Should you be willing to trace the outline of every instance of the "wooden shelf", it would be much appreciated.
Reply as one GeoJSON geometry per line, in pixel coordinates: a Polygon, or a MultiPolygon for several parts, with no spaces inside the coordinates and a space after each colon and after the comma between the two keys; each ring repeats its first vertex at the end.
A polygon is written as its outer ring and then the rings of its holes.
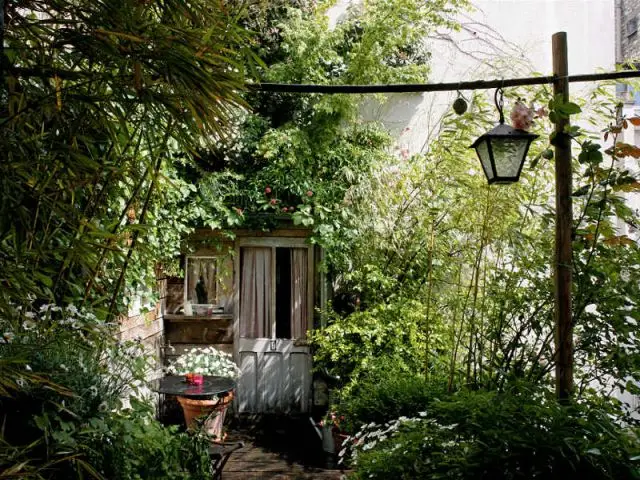
{"type": "Polygon", "coordinates": [[[193,315],[171,314],[165,314],[163,319],[173,322],[190,322],[197,321],[220,320],[225,320],[232,321],[235,315],[228,313],[222,313],[224,314],[200,315],[193,315]]]}
{"type": "Polygon", "coordinates": [[[164,316],[165,334],[165,339],[172,344],[192,343],[195,344],[233,344],[233,314],[214,314],[210,316],[191,316],[172,314],[164,316]]]}

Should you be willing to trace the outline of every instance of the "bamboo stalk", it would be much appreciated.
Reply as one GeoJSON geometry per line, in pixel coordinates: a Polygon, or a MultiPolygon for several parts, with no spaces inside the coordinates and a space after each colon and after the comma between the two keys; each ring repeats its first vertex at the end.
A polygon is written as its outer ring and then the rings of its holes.
{"type": "MultiPolygon", "coordinates": [[[[155,165],[154,172],[141,212],[139,220],[139,224],[143,224],[145,220],[146,216],[161,168],[164,155],[164,149],[169,139],[172,127],[171,122],[167,127],[163,141],[156,152],[158,158],[155,165]]],[[[125,274],[137,243],[140,231],[136,230],[133,235],[131,244],[129,248],[118,279],[116,283],[115,289],[109,305],[108,314],[109,320],[113,317],[118,296],[124,280],[125,274]]],[[[150,143],[148,139],[146,143],[150,143]]]]}
{"type": "Polygon", "coordinates": [[[430,332],[430,313],[432,289],[433,256],[433,252],[435,243],[435,222],[432,222],[432,225],[430,239],[430,245],[428,261],[429,268],[427,294],[427,302],[425,320],[425,378],[429,379],[429,354],[430,332]]]}

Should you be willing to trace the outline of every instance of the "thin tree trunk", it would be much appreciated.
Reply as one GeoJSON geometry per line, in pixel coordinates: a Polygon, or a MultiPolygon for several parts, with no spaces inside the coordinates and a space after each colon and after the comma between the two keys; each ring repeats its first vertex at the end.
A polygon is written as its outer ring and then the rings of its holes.
{"type": "Polygon", "coordinates": [[[469,321],[470,326],[468,352],[466,371],[466,380],[468,385],[470,383],[471,371],[471,364],[475,362],[475,350],[474,339],[476,332],[476,310],[479,286],[479,278],[481,270],[483,254],[485,246],[489,243],[487,238],[488,230],[488,220],[490,216],[490,191],[487,187],[486,201],[479,244],[473,271],[471,284],[473,289],[473,296],[471,317],[469,321]]]}
{"type": "Polygon", "coordinates": [[[477,340],[480,349],[479,352],[477,366],[477,370],[474,368],[474,382],[478,384],[478,377],[482,377],[483,367],[483,360],[485,344],[485,326],[484,322],[485,318],[484,316],[485,312],[486,294],[487,261],[485,256],[482,291],[482,300],[480,310],[480,328],[479,337],[477,340]]]}
{"type": "Polygon", "coordinates": [[[429,268],[427,294],[427,303],[425,321],[425,378],[428,379],[429,377],[430,337],[430,313],[432,289],[433,256],[435,240],[435,224],[432,223],[428,264],[429,268]]]}
{"type": "MultiPolygon", "coordinates": [[[[456,302],[453,315],[453,324],[452,345],[455,345],[451,357],[449,378],[448,385],[448,391],[451,392],[453,388],[453,384],[455,375],[455,366],[457,359],[457,353],[459,345],[460,336],[456,335],[456,329],[455,325],[458,312],[458,303],[456,302]]],[[[456,294],[456,300],[459,296],[461,287],[462,275],[462,266],[460,264],[458,274],[458,286],[456,294]]],[[[462,314],[460,334],[461,336],[462,330],[462,325],[464,317],[464,313],[462,314]]]]}
{"type": "MultiPolygon", "coordinates": [[[[118,296],[123,283],[127,268],[134,251],[139,235],[140,230],[135,230],[132,237],[132,241],[128,249],[126,257],[118,279],[116,285],[109,307],[108,314],[108,318],[110,321],[113,317],[118,296]]],[[[162,163],[163,154],[159,154],[154,171],[154,175],[150,184],[140,216],[139,224],[143,224],[145,220],[148,209],[162,163]]]]}

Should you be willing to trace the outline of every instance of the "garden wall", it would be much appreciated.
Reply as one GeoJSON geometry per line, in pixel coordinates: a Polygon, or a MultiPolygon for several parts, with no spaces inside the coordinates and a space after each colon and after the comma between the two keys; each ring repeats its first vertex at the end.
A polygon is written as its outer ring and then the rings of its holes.
{"type": "Polygon", "coordinates": [[[120,331],[119,333],[121,341],[132,340],[139,340],[144,346],[146,351],[154,356],[155,360],[154,368],[149,374],[149,379],[155,379],[162,375],[162,351],[164,344],[164,323],[165,307],[167,291],[167,278],[160,278],[158,282],[159,299],[155,306],[149,311],[145,312],[141,312],[139,306],[135,306],[130,309],[128,316],[121,317],[119,321],[120,325],[120,331]]]}

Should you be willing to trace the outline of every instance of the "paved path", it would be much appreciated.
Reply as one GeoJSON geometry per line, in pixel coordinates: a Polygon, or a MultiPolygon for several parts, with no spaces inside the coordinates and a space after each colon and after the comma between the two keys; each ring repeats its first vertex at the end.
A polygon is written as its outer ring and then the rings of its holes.
{"type": "Polygon", "coordinates": [[[280,480],[299,479],[340,480],[345,478],[344,472],[334,469],[326,469],[312,464],[299,454],[306,447],[312,448],[309,457],[316,453],[317,445],[304,445],[304,438],[299,442],[294,451],[289,451],[280,444],[270,445],[264,442],[264,438],[258,439],[254,436],[245,432],[234,431],[230,433],[226,441],[243,441],[245,446],[232,454],[223,471],[223,480],[266,479],[280,480]]]}

